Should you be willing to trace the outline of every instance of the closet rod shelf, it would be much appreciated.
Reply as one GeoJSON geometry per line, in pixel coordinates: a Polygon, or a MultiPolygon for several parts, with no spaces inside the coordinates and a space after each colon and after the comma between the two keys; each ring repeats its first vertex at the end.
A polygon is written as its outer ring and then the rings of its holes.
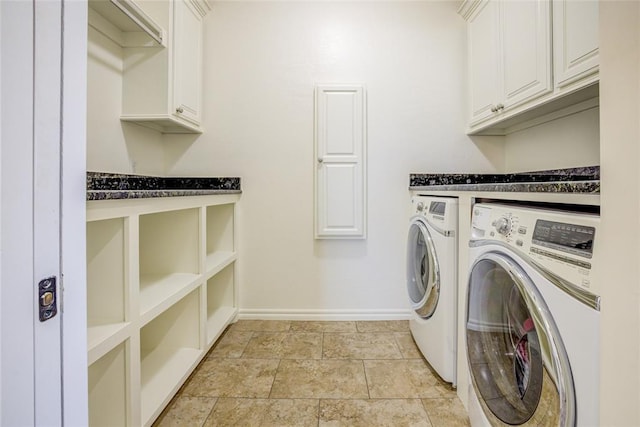
{"type": "Polygon", "coordinates": [[[165,31],[132,0],[89,0],[89,25],[122,47],[166,47],[165,36],[165,31]]]}

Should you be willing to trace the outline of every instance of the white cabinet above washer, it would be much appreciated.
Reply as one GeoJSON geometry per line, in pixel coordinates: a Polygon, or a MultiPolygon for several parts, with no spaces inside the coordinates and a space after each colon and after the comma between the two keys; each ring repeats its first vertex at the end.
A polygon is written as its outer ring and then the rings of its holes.
{"type": "Polygon", "coordinates": [[[550,4],[544,0],[522,2],[484,1],[479,3],[468,19],[468,42],[471,115],[470,125],[474,126],[489,120],[496,120],[516,107],[551,91],[551,49],[550,4]]]}
{"type": "Polygon", "coordinates": [[[538,0],[511,1],[505,0],[465,0],[458,11],[467,22],[468,36],[468,55],[469,115],[468,134],[503,135],[519,130],[533,123],[538,124],[593,107],[593,102],[598,103],[598,1],[538,0]]]}
{"type": "Polygon", "coordinates": [[[597,75],[599,67],[599,46],[598,33],[599,9],[597,1],[582,1],[554,0],[553,5],[554,62],[555,87],[561,89],[567,88],[572,84],[581,80],[597,75]]]}

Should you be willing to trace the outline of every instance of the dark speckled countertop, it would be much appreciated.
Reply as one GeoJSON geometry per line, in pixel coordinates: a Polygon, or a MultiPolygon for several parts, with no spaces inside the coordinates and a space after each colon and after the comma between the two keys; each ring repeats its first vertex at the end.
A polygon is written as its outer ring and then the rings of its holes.
{"type": "Polygon", "coordinates": [[[503,174],[411,174],[409,189],[413,191],[478,191],[501,192],[538,192],[561,193],[576,193],[599,194],[600,190],[600,166],[590,166],[586,167],[503,174]]]}
{"type": "Polygon", "coordinates": [[[162,177],[135,175],[94,172],[87,172],[87,200],[108,200],[167,197],[225,194],[234,194],[241,193],[240,177],[162,177]]]}

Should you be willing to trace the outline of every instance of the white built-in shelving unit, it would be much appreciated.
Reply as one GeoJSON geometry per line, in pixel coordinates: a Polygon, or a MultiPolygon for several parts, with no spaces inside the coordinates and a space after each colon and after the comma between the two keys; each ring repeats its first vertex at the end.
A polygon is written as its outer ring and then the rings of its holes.
{"type": "Polygon", "coordinates": [[[237,314],[235,222],[237,194],[148,199],[90,201],[87,205],[87,295],[90,426],[122,426],[151,425],[226,327],[235,320],[237,314]]]}

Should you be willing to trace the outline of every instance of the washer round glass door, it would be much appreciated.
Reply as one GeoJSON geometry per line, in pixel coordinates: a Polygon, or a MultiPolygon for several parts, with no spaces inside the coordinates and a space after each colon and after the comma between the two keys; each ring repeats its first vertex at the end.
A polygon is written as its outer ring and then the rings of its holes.
{"type": "Polygon", "coordinates": [[[490,252],[482,256],[473,264],[469,280],[466,329],[468,360],[474,387],[486,415],[509,425],[538,425],[573,426],[575,418],[575,397],[569,362],[556,326],[542,297],[532,281],[513,259],[502,254],[490,252]]]}
{"type": "Polygon", "coordinates": [[[407,262],[407,287],[412,307],[417,314],[424,318],[430,318],[434,313],[438,303],[440,291],[440,278],[438,262],[433,241],[425,223],[421,219],[417,218],[411,222],[408,235],[407,262]]]}

